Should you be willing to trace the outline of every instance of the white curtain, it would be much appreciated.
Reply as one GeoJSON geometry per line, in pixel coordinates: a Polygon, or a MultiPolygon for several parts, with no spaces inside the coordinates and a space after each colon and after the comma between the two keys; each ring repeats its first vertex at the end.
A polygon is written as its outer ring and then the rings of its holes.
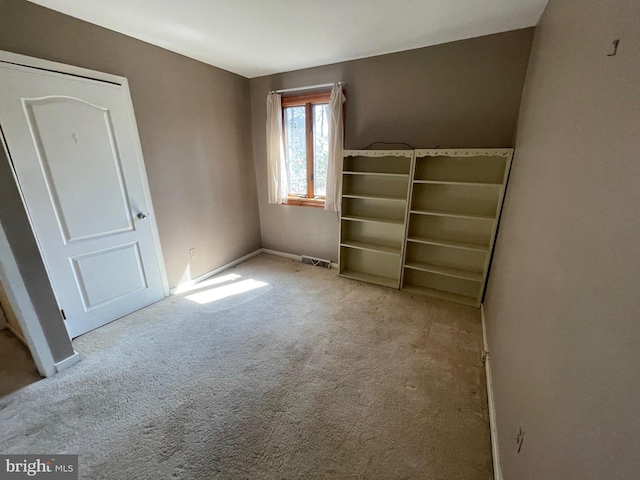
{"type": "Polygon", "coordinates": [[[268,199],[268,203],[273,204],[282,204],[286,199],[288,192],[288,183],[283,142],[282,110],[281,103],[281,95],[276,93],[270,93],[267,97],[267,113],[266,132],[267,154],[268,199]]]}
{"type": "Polygon", "coordinates": [[[330,121],[329,124],[329,150],[328,155],[327,178],[325,209],[340,212],[340,202],[342,182],[341,183],[342,171],[342,162],[344,135],[343,116],[343,104],[346,100],[341,85],[335,85],[332,89],[329,106],[330,121]]]}

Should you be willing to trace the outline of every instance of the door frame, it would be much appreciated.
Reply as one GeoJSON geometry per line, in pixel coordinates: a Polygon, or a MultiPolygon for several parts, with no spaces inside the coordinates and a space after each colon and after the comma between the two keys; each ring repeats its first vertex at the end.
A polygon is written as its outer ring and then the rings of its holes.
{"type": "Polygon", "coordinates": [[[58,370],[35,309],[32,303],[5,233],[4,228],[0,224],[0,277],[9,301],[23,333],[27,344],[39,372],[42,376],[47,377],[54,375],[58,370]]]}
{"type": "MultiPolygon", "coordinates": [[[[171,294],[160,242],[153,204],[151,198],[146,170],[129,86],[127,78],[97,71],[0,50],[0,63],[49,71],[119,85],[124,89],[130,122],[134,132],[134,144],[137,155],[136,159],[143,183],[143,194],[148,207],[149,218],[163,290],[165,299],[171,294]]],[[[15,259],[7,241],[4,231],[0,224],[0,278],[14,307],[15,312],[41,374],[48,377],[60,369],[58,364],[57,370],[39,322],[27,293],[15,259]]],[[[14,170],[4,138],[0,135],[0,141],[10,163],[11,170],[30,224],[31,230],[35,232],[34,227],[25,202],[24,196],[14,170]]],[[[37,237],[34,232],[34,237],[40,249],[37,237]]]]}

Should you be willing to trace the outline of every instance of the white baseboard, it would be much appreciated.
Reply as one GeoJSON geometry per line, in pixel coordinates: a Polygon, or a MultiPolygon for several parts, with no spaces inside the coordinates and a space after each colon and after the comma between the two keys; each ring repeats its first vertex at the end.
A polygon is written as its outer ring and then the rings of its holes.
{"type": "Polygon", "coordinates": [[[299,261],[301,261],[301,255],[296,255],[279,251],[268,249],[263,248],[262,253],[270,254],[299,261]]]}
{"type": "Polygon", "coordinates": [[[490,355],[486,330],[486,323],[483,303],[480,307],[483,336],[483,341],[485,360],[485,368],[487,389],[489,416],[491,442],[493,459],[494,479],[499,480],[503,479],[500,459],[498,439],[497,434],[496,415],[492,379],[490,361],[490,355]]]}
{"type": "Polygon", "coordinates": [[[73,355],[55,364],[55,368],[58,373],[69,368],[77,363],[81,360],[81,355],[77,352],[75,350],[73,355]]]}
{"type": "MultiPolygon", "coordinates": [[[[262,253],[264,253],[283,257],[299,261],[303,260],[302,259],[302,255],[297,255],[278,251],[269,249],[262,248],[262,253]]],[[[333,262],[331,262],[331,268],[338,268],[338,264],[333,262]]]]}
{"type": "Polygon", "coordinates": [[[228,269],[234,266],[262,253],[263,249],[259,249],[247,255],[246,255],[220,267],[198,277],[182,283],[175,287],[170,290],[170,292],[172,295],[180,292],[196,284],[228,269]]]}

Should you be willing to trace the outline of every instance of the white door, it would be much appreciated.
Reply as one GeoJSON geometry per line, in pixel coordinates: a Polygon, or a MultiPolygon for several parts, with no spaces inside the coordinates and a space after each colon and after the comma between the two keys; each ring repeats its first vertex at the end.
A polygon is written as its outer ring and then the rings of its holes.
{"type": "Polygon", "coordinates": [[[64,313],[67,330],[72,338],[164,298],[165,288],[154,223],[149,217],[151,208],[128,91],[122,86],[48,71],[0,63],[0,127],[57,300],[64,313]]]}

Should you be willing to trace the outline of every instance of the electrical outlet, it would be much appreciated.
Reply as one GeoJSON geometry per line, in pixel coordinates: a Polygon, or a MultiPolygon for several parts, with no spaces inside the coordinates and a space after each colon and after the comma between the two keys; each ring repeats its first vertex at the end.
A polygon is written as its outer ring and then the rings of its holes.
{"type": "Polygon", "coordinates": [[[525,432],[523,424],[521,423],[517,431],[516,436],[517,453],[519,454],[521,450],[523,444],[525,432]]]}
{"type": "Polygon", "coordinates": [[[189,251],[190,258],[192,259],[196,258],[196,250],[195,248],[191,248],[189,251]]]}

